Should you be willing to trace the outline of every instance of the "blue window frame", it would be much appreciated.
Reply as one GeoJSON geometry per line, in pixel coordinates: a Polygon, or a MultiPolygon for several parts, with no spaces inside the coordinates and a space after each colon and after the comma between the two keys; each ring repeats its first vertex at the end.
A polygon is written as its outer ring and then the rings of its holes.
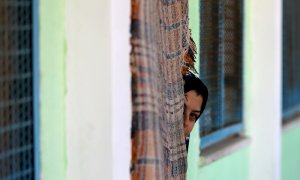
{"type": "Polygon", "coordinates": [[[209,93],[208,103],[206,109],[200,119],[200,134],[201,140],[200,149],[205,148],[226,138],[235,134],[241,133],[243,129],[242,116],[242,89],[243,80],[242,82],[243,66],[242,56],[243,30],[243,3],[239,0],[218,0],[214,1],[206,0],[200,0],[200,78],[205,82],[208,87],[209,93]]]}
{"type": "Polygon", "coordinates": [[[282,100],[282,104],[283,120],[287,120],[300,113],[300,73],[299,69],[300,65],[300,24],[299,20],[300,14],[300,1],[285,0],[283,3],[283,36],[282,40],[283,44],[282,48],[283,48],[282,60],[283,68],[283,79],[282,100]]]}
{"type": "Polygon", "coordinates": [[[37,60],[38,55],[37,50],[37,24],[37,0],[11,0],[7,1],[0,1],[0,179],[38,179],[39,166],[38,133],[38,110],[37,89],[38,91],[37,67],[38,69],[37,60]]]}

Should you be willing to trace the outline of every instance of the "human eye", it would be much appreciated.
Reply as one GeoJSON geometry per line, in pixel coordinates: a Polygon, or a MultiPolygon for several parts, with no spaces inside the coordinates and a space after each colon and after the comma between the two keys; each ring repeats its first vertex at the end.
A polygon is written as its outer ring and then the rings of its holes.
{"type": "Polygon", "coordinates": [[[196,121],[198,116],[196,114],[192,113],[190,115],[190,120],[192,121],[196,121]]]}

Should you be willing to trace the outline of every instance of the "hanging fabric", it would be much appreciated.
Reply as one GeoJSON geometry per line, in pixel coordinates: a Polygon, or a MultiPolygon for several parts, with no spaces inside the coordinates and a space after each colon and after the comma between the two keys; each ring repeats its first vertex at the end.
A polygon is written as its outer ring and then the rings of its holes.
{"type": "Polygon", "coordinates": [[[130,58],[132,78],[132,119],[131,140],[132,144],[131,173],[131,179],[185,179],[187,168],[187,154],[183,126],[184,93],[182,75],[189,69],[193,70],[193,59],[195,51],[195,45],[190,39],[190,32],[188,28],[188,0],[131,0],[131,49],[130,58]]]}

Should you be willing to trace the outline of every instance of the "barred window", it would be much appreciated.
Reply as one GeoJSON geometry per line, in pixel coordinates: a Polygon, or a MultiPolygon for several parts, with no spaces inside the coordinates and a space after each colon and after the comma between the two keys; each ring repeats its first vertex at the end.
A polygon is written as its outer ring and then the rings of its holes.
{"type": "Polygon", "coordinates": [[[283,47],[283,63],[282,61],[283,67],[283,81],[282,98],[283,104],[282,102],[283,119],[286,120],[300,113],[300,62],[300,8],[299,10],[300,5],[300,1],[298,0],[295,1],[287,0],[283,2],[283,39],[282,37],[283,44],[282,49],[283,47]]]}
{"type": "Polygon", "coordinates": [[[205,82],[208,87],[209,93],[209,98],[206,110],[205,109],[204,114],[200,119],[200,124],[201,148],[204,148],[230,136],[237,133],[241,132],[243,128],[242,121],[242,76],[243,70],[242,49],[243,37],[242,33],[243,29],[243,3],[239,0],[219,0],[215,1],[205,0],[200,0],[200,78],[205,82]]]}
{"type": "Polygon", "coordinates": [[[32,0],[1,0],[0,3],[0,179],[34,179],[34,130],[33,99],[33,50],[32,46],[33,26],[33,4],[32,0]]]}

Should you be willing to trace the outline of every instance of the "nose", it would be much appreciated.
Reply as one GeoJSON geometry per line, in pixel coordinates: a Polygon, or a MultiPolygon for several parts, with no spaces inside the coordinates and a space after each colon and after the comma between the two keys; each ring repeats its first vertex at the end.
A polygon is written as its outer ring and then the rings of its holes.
{"type": "Polygon", "coordinates": [[[188,127],[190,120],[189,122],[189,118],[188,114],[184,114],[184,127],[188,127]]]}

